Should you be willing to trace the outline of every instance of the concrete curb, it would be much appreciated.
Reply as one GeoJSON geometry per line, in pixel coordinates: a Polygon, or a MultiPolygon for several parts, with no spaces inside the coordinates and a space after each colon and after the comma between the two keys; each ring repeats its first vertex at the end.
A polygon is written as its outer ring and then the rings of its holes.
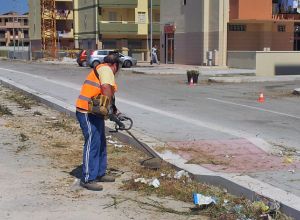
{"type": "MultiPolygon", "coordinates": [[[[160,154],[155,151],[155,146],[163,146],[163,143],[159,142],[153,138],[144,135],[133,129],[132,133],[137,136],[148,150],[160,156],[162,159],[180,169],[186,170],[194,176],[197,181],[214,185],[225,189],[230,193],[240,196],[244,196],[251,200],[261,196],[277,201],[280,201],[281,205],[281,210],[288,215],[298,220],[300,220],[300,198],[292,194],[245,175],[236,175],[232,174],[216,173],[194,164],[186,164],[186,161],[178,155],[173,154],[170,152],[160,154]]],[[[11,80],[0,77],[0,83],[5,86],[22,92],[53,108],[70,116],[75,117],[75,107],[65,103],[55,98],[38,92],[11,80]]],[[[118,138],[125,143],[129,144],[141,149],[139,145],[135,140],[124,133],[119,132],[117,133],[110,133],[118,138]]],[[[107,122],[107,129],[109,130],[113,129],[113,124],[107,122]]]]}
{"type": "Polygon", "coordinates": [[[300,81],[300,75],[298,76],[290,75],[292,76],[282,76],[264,77],[246,77],[248,76],[242,77],[211,77],[207,80],[209,80],[209,82],[220,83],[238,83],[257,82],[283,82],[300,81]]]}

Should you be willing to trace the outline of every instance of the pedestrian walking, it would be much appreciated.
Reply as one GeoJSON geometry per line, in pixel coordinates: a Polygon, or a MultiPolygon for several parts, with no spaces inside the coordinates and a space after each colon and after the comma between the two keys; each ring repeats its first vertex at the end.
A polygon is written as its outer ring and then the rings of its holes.
{"type": "Polygon", "coordinates": [[[154,45],[151,50],[152,57],[151,58],[150,64],[152,65],[154,63],[159,64],[157,53],[158,49],[157,50],[157,45],[154,45]]]}
{"type": "Polygon", "coordinates": [[[82,86],[81,91],[76,104],[76,116],[82,130],[84,138],[82,176],[80,185],[88,190],[99,191],[104,188],[97,182],[113,182],[115,181],[114,177],[106,175],[107,163],[107,156],[105,130],[105,126],[104,119],[108,117],[109,114],[116,113],[117,110],[114,104],[114,94],[117,90],[117,86],[115,82],[115,76],[119,69],[119,53],[112,53],[104,58],[104,63],[99,65],[92,70],[88,75],[82,86]]]}

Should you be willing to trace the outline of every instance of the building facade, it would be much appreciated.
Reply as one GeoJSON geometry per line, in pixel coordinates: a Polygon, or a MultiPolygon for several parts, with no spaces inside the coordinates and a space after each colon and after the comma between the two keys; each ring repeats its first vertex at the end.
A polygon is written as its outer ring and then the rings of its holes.
{"type": "MultiPolygon", "coordinates": [[[[55,25],[56,27],[55,34],[57,41],[57,50],[71,49],[75,48],[74,47],[74,42],[73,19],[73,0],[55,0],[55,25]]],[[[38,51],[42,49],[42,15],[43,17],[42,9],[41,0],[28,0],[29,6],[29,14],[30,36],[31,46],[33,51],[38,51]]]]}
{"type": "Polygon", "coordinates": [[[244,0],[230,0],[230,21],[228,25],[228,51],[300,51],[300,15],[297,8],[293,8],[293,1],[277,0],[250,0],[252,1],[244,0]]]}
{"type": "Polygon", "coordinates": [[[161,42],[160,48],[161,54],[161,61],[165,63],[172,63],[198,65],[226,65],[227,37],[227,23],[229,20],[229,4],[228,0],[163,0],[161,3],[161,34],[160,38],[161,42]]]}
{"type": "MultiPolygon", "coordinates": [[[[125,54],[135,57],[139,60],[149,60],[150,22],[150,0],[94,0],[92,1],[74,0],[75,46],[76,48],[85,49],[113,49],[118,50],[125,54]]],[[[160,27],[159,28],[160,14],[160,0],[152,0],[153,43],[159,45],[160,27]]]]}
{"type": "Polygon", "coordinates": [[[9,12],[4,14],[0,15],[0,46],[28,46],[29,44],[29,29],[28,18],[28,14],[19,15],[18,13],[14,12],[9,12]]]}

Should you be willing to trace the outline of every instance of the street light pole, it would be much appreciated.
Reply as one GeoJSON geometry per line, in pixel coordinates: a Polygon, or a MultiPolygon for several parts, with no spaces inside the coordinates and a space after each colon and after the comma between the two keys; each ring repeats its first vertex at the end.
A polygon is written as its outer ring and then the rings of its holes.
{"type": "Polygon", "coordinates": [[[153,4],[152,0],[150,0],[150,58],[152,63],[152,55],[153,39],[153,4]]]}

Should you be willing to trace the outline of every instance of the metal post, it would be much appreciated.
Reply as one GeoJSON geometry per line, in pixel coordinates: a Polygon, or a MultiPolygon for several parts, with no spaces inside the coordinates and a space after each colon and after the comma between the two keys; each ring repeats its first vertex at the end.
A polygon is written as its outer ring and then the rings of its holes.
{"type": "Polygon", "coordinates": [[[152,0],[150,0],[150,58],[152,62],[152,55],[153,39],[153,4],[152,0]]]}
{"type": "Polygon", "coordinates": [[[15,16],[13,13],[13,47],[14,45],[13,54],[13,59],[15,59],[15,30],[14,26],[16,26],[14,24],[15,20],[15,16]]]}
{"type": "Polygon", "coordinates": [[[95,34],[96,40],[95,38],[96,42],[95,40],[96,45],[96,49],[99,49],[99,44],[98,46],[99,42],[99,38],[98,27],[98,21],[99,23],[98,18],[99,20],[98,15],[99,11],[98,10],[99,6],[99,2],[100,1],[96,0],[96,5],[95,10],[96,8],[96,13],[95,20],[96,18],[95,23],[95,28],[96,36],[95,34]]]}

